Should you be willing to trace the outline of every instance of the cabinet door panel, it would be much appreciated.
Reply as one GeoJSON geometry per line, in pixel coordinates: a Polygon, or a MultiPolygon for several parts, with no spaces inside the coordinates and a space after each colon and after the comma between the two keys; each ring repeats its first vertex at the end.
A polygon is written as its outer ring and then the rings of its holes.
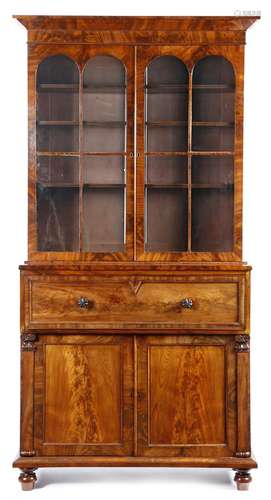
{"type": "Polygon", "coordinates": [[[75,337],[59,337],[44,337],[38,347],[36,373],[36,418],[37,426],[36,445],[41,455],[68,455],[72,454],[79,455],[122,455],[132,452],[132,411],[132,346],[130,338],[88,336],[88,338],[75,337]]]}
{"type": "Polygon", "coordinates": [[[176,337],[148,337],[138,339],[138,422],[139,454],[147,456],[227,456],[232,454],[235,444],[235,360],[234,351],[231,337],[194,337],[190,336],[176,337]]]}
{"type": "Polygon", "coordinates": [[[136,80],[137,117],[136,198],[137,207],[136,212],[136,259],[146,261],[241,261],[241,232],[242,224],[240,207],[242,199],[241,181],[242,177],[242,154],[239,146],[242,142],[242,108],[240,104],[243,97],[243,53],[234,47],[189,47],[160,45],[160,46],[140,46],[137,51],[136,80]],[[173,182],[169,161],[173,157],[175,161],[173,182]],[[202,161],[205,170],[197,168],[202,161]],[[171,226],[170,231],[165,230],[164,226],[171,226]],[[159,230],[159,223],[161,219],[163,224],[159,230]],[[149,167],[152,162],[152,173],[149,167]]]}
{"type": "Polygon", "coordinates": [[[66,45],[62,55],[55,54],[56,46],[36,47],[31,51],[30,64],[33,69],[29,81],[31,92],[30,106],[33,111],[30,126],[37,140],[31,142],[29,188],[32,195],[29,210],[29,246],[30,260],[100,260],[104,261],[119,260],[132,260],[134,251],[133,191],[134,187],[134,161],[132,152],[134,148],[134,47],[107,45],[86,45],[82,51],[82,46],[66,45]],[[96,226],[100,228],[97,234],[96,226]]]}

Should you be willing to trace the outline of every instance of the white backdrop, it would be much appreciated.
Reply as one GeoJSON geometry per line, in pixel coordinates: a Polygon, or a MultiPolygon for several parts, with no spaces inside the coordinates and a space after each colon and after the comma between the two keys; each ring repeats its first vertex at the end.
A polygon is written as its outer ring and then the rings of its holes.
{"type": "Polygon", "coordinates": [[[59,494],[67,500],[78,494],[81,499],[92,497],[101,500],[108,498],[122,500],[128,496],[130,500],[150,497],[161,498],[180,497],[217,499],[217,494],[221,500],[232,495],[247,495],[247,498],[265,499],[270,488],[270,432],[271,408],[270,399],[271,331],[269,317],[271,309],[271,276],[269,258],[271,247],[271,173],[270,150],[271,141],[270,70],[270,47],[271,13],[270,2],[261,1],[257,3],[240,0],[222,2],[207,0],[201,3],[194,0],[187,2],[168,0],[159,3],[153,0],[132,2],[117,0],[98,2],[79,0],[74,1],[38,0],[3,0],[0,7],[1,101],[0,219],[1,223],[0,240],[1,261],[0,286],[1,335],[0,340],[0,380],[1,386],[0,435],[1,449],[0,460],[1,490],[2,498],[6,500],[24,496],[17,481],[18,471],[10,468],[18,450],[19,436],[19,278],[18,266],[27,258],[27,63],[26,30],[15,20],[11,18],[11,14],[136,15],[220,15],[249,14],[261,10],[262,19],[248,30],[245,65],[244,185],[244,259],[253,265],[252,284],[252,348],[251,353],[252,385],[252,447],[259,464],[259,471],[253,471],[253,480],[249,493],[236,492],[231,482],[232,473],[224,470],[152,469],[60,469],[39,471],[39,487],[29,494],[33,498],[48,498],[59,494]]]}

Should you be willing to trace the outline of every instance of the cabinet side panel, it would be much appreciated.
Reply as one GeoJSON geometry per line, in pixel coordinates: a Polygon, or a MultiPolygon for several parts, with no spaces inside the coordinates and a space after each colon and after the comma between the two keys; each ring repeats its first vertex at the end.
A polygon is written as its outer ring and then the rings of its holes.
{"type": "Polygon", "coordinates": [[[237,364],[237,432],[237,448],[236,455],[242,457],[250,457],[250,381],[250,369],[249,336],[238,336],[236,338],[237,364]]]}
{"type": "Polygon", "coordinates": [[[34,415],[33,410],[33,393],[34,371],[34,352],[30,351],[22,351],[21,356],[21,427],[20,450],[20,454],[23,456],[31,456],[35,454],[33,447],[33,419],[34,415]]]}

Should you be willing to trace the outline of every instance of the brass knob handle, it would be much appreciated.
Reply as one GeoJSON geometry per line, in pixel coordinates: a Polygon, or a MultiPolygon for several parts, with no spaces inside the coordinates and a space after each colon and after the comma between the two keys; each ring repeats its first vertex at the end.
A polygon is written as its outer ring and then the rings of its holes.
{"type": "Polygon", "coordinates": [[[191,309],[193,306],[193,300],[190,298],[185,298],[181,300],[181,304],[182,308],[187,309],[191,309]]]}
{"type": "Polygon", "coordinates": [[[89,301],[88,299],[84,297],[80,297],[78,301],[78,304],[80,308],[86,308],[86,310],[89,306],[89,301]]]}

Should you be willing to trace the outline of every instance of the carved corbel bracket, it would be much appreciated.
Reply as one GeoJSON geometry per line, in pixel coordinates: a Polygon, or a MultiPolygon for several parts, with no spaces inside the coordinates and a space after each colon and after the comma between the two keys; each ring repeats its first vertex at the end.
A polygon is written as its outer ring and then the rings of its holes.
{"type": "Polygon", "coordinates": [[[24,351],[34,351],[36,350],[36,346],[33,344],[38,340],[38,336],[35,334],[24,334],[22,335],[21,336],[21,350],[24,351]]]}
{"type": "Polygon", "coordinates": [[[237,335],[235,338],[235,342],[234,346],[235,352],[240,353],[248,353],[250,350],[250,339],[249,335],[237,335]]]}

